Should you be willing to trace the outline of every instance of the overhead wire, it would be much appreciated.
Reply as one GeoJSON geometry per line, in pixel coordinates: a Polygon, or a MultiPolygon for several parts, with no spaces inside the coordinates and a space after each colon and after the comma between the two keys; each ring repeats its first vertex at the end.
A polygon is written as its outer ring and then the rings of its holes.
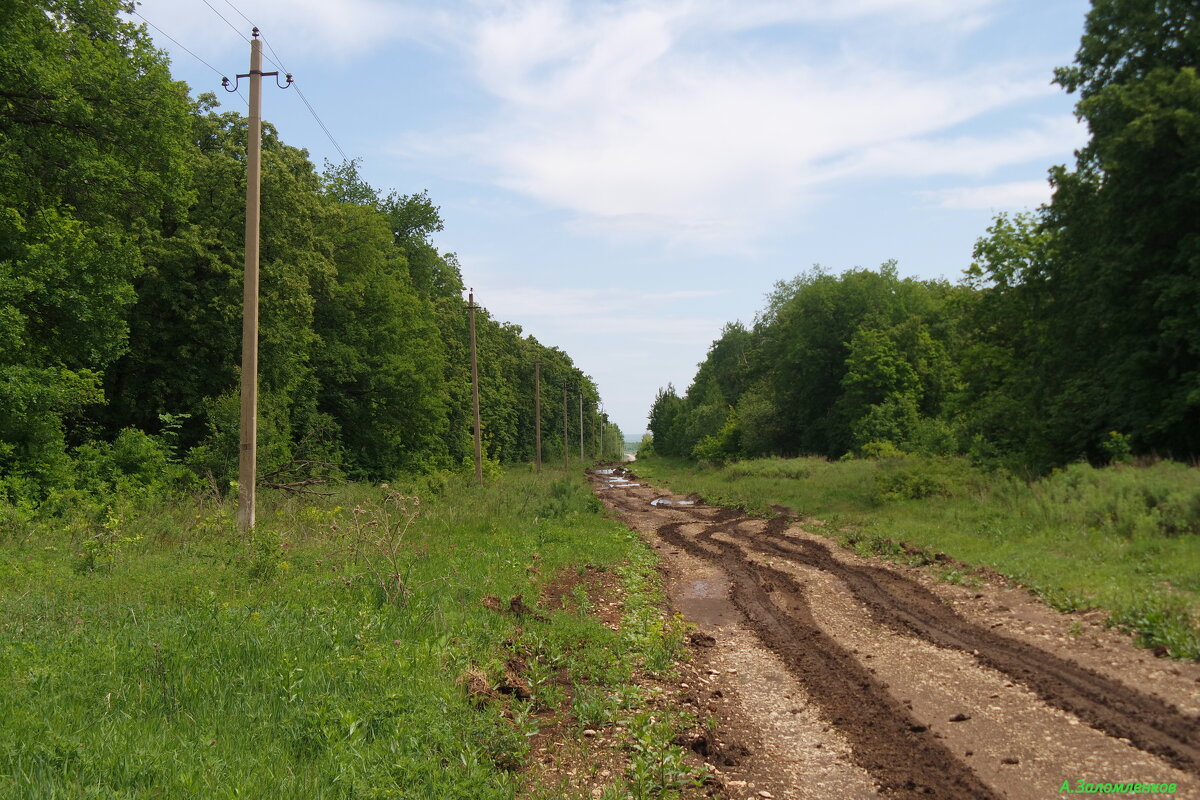
{"type": "Polygon", "coordinates": [[[227,25],[244,41],[249,42],[245,35],[212,5],[206,0],[202,0],[202,2],[227,25]]]}
{"type": "Polygon", "coordinates": [[[253,21],[249,19],[246,15],[231,2],[228,0],[223,0],[227,5],[253,27],[254,25],[253,21]]]}
{"type": "MultiPolygon", "coordinates": [[[[297,81],[293,78],[291,85],[311,115],[344,161],[351,161],[346,153],[337,141],[328,127],[323,121],[313,105],[304,94],[297,81]]],[[[264,56],[268,62],[287,74],[291,74],[283,64],[283,61],[265,36],[260,33],[261,37],[272,57],[264,56]]],[[[206,0],[202,0],[210,9],[246,41],[248,41],[227,18],[206,0]]],[[[254,22],[229,0],[223,0],[226,4],[252,27],[257,27],[254,22]]]]}
{"type": "MultiPolygon", "coordinates": [[[[223,73],[180,42],[160,27],[148,19],[138,11],[132,8],[132,13],[139,17],[148,25],[198,61],[207,67],[217,75],[223,78],[226,76],[223,73]]],[[[246,98],[241,94],[240,90],[235,90],[239,97],[243,102],[248,104],[246,98]]]]}

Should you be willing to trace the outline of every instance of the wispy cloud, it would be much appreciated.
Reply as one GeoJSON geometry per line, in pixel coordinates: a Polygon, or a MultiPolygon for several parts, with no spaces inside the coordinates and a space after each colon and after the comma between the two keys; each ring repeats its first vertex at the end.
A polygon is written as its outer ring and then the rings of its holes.
{"type": "MultiPolygon", "coordinates": [[[[948,53],[1003,11],[1000,0],[624,0],[600,3],[577,0],[460,0],[438,4],[384,0],[238,0],[237,5],[266,30],[286,60],[311,52],[346,60],[405,39],[455,54],[467,77],[491,99],[453,129],[413,131],[391,150],[458,179],[486,181],[572,215],[571,229],[608,237],[647,238],[679,246],[751,253],[760,235],[805,211],[848,179],[959,175],[981,180],[1007,166],[1063,160],[1082,141],[1078,126],[1069,118],[1047,120],[1020,114],[1021,105],[1055,93],[1043,68],[1014,63],[947,67],[948,53]],[[920,57],[887,46],[898,31],[935,43],[920,57]],[[966,135],[961,129],[991,114],[990,135],[966,135]]],[[[151,0],[143,10],[166,30],[189,30],[228,63],[240,41],[204,4],[151,0]]],[[[238,27],[247,25],[224,0],[209,1],[238,27]]]]}
{"type": "Polygon", "coordinates": [[[885,63],[869,41],[846,36],[834,55],[806,53],[803,48],[748,50],[729,39],[733,32],[786,24],[828,27],[851,20],[873,19],[934,29],[951,41],[985,22],[996,4],[990,0],[851,0],[847,2],[726,2],[722,0],[588,4],[557,0],[516,0],[469,19],[462,45],[476,76],[498,103],[473,131],[409,140],[409,154],[460,164],[466,159],[484,167],[499,185],[575,215],[574,229],[740,250],[783,217],[798,214],[842,179],[867,176],[986,175],[1002,167],[1066,155],[1077,141],[1070,120],[1015,120],[990,137],[953,136],[955,127],[1054,93],[1045,74],[1011,63],[946,72],[922,63],[885,63]]]}
{"type": "Polygon", "coordinates": [[[659,291],[615,288],[573,288],[551,289],[539,287],[489,288],[484,282],[477,294],[482,304],[500,313],[522,319],[543,318],[591,318],[627,314],[648,309],[667,310],[674,304],[698,299],[722,296],[726,292],[719,290],[692,290],[688,289],[659,291]]]}
{"type": "Polygon", "coordinates": [[[475,297],[498,319],[516,319],[536,334],[541,327],[552,327],[556,336],[603,335],[606,339],[653,344],[707,345],[719,332],[725,320],[696,315],[694,301],[721,296],[727,293],[719,290],[684,289],[659,291],[610,288],[581,289],[577,288],[549,289],[540,287],[490,288],[484,280],[475,297]]]}
{"type": "Polygon", "coordinates": [[[993,212],[1032,209],[1050,201],[1051,187],[1048,181],[1041,181],[1022,181],[972,187],[965,187],[921,192],[920,195],[942,208],[960,210],[989,210],[993,212]]]}
{"type": "Polygon", "coordinates": [[[417,4],[395,3],[388,0],[339,0],[335,4],[324,0],[238,0],[231,5],[224,0],[210,0],[206,3],[174,0],[142,0],[138,12],[171,36],[186,41],[193,50],[207,59],[241,56],[229,71],[236,72],[245,58],[245,38],[249,37],[252,24],[260,27],[263,34],[278,50],[288,66],[312,53],[319,53],[325,58],[341,62],[391,41],[406,38],[428,38],[434,29],[443,30],[449,23],[443,11],[425,9],[417,4]]]}

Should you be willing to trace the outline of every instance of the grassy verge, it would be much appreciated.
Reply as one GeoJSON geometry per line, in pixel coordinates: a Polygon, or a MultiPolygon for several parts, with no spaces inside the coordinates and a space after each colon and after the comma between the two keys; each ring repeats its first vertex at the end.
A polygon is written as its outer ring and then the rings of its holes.
{"type": "Polygon", "coordinates": [[[615,712],[614,698],[639,670],[668,670],[679,650],[679,631],[663,620],[653,559],[634,533],[600,516],[598,504],[580,479],[508,473],[484,488],[446,479],[405,486],[345,486],[333,498],[262,497],[257,531],[247,538],[236,534],[231,504],[193,498],[168,504],[85,504],[49,522],[9,512],[0,545],[0,796],[16,798],[169,798],[256,797],[297,798],[523,797],[521,768],[539,724],[570,695],[590,721],[615,712]],[[617,631],[600,623],[580,602],[575,610],[538,610],[534,603],[547,582],[569,570],[614,572],[625,592],[626,619],[617,631]],[[505,599],[499,610],[480,601],[489,596],[505,599]]]}
{"type": "MultiPolygon", "coordinates": [[[[1121,466],[1098,469],[1079,463],[1032,483],[978,470],[962,459],[902,458],[832,462],[814,458],[753,460],[711,469],[664,457],[637,461],[637,474],[683,493],[696,493],[711,502],[742,507],[751,512],[768,513],[775,503],[827,522],[827,531],[858,551],[922,563],[938,552],[969,565],[988,567],[1033,589],[1059,609],[1103,608],[1111,613],[1111,622],[1136,633],[1139,643],[1176,658],[1200,660],[1200,471],[1169,461],[1141,467],[1121,466]]],[[[943,567],[945,580],[971,580],[961,570],[943,567]]]]}

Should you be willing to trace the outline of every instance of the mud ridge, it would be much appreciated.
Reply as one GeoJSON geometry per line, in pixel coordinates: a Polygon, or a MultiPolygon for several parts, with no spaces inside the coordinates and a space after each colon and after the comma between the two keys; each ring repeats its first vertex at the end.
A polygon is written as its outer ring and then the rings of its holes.
{"type": "MultiPolygon", "coordinates": [[[[842,580],[877,622],[899,632],[912,635],[936,645],[971,653],[978,661],[1029,687],[1045,702],[1073,714],[1108,735],[1125,738],[1139,748],[1159,756],[1181,770],[1200,775],[1200,720],[1181,713],[1172,705],[1078,664],[966,621],[922,585],[882,568],[855,566],[836,559],[822,543],[785,536],[787,519],[775,518],[759,536],[738,530],[737,524],[729,533],[756,551],[829,573],[842,580]]],[[[794,589],[800,588],[791,577],[783,576],[794,589]]]]}
{"type": "Polygon", "coordinates": [[[782,658],[788,670],[817,698],[825,716],[853,746],[852,758],[874,778],[888,795],[903,798],[998,798],[997,794],[943,746],[932,732],[912,718],[904,707],[845,649],[819,628],[813,619],[802,588],[780,571],[750,563],[737,546],[714,539],[713,535],[747,520],[738,513],[727,509],[709,510],[706,528],[693,539],[680,530],[689,522],[671,522],[656,529],[662,540],[719,565],[731,579],[733,604],[746,616],[747,623],[765,645],[782,658]]]}

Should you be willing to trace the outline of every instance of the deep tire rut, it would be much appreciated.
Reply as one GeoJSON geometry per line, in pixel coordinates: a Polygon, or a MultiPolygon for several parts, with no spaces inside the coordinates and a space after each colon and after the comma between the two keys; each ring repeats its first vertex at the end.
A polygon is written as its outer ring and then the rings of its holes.
{"type": "Polygon", "coordinates": [[[820,708],[820,715],[849,743],[853,762],[870,775],[885,796],[907,798],[994,798],[1003,796],[949,750],[945,739],[921,722],[858,657],[821,625],[809,600],[804,573],[829,575],[879,627],[945,650],[969,654],[975,662],[1027,688],[1040,702],[1069,714],[1103,734],[1127,743],[1186,773],[1200,776],[1200,719],[1155,696],[1030,643],[965,619],[931,590],[894,570],[837,557],[821,540],[788,531],[791,520],[785,514],[769,520],[750,517],[738,510],[710,506],[669,504],[669,513],[647,509],[649,488],[636,494],[611,492],[606,500],[668,545],[719,568],[729,581],[731,605],[743,616],[742,624],[777,658],[820,708]]]}
{"type": "Polygon", "coordinates": [[[1075,715],[1111,736],[1126,738],[1139,748],[1159,756],[1184,771],[1200,775],[1200,720],[1181,714],[1174,706],[1070,661],[966,621],[923,586],[887,570],[874,567],[856,567],[836,559],[827,547],[817,542],[787,538],[778,525],[771,525],[760,537],[738,531],[736,522],[729,533],[759,552],[833,574],[844,582],[878,623],[937,645],[971,653],[978,661],[1028,686],[1045,702],[1075,715]]]}
{"type": "Polygon", "coordinates": [[[693,539],[679,531],[686,523],[668,523],[656,531],[664,540],[696,556],[718,563],[732,580],[734,605],[745,615],[750,626],[764,644],[782,658],[789,671],[817,698],[827,719],[851,742],[855,762],[868,771],[889,795],[902,798],[999,798],[935,738],[933,733],[910,716],[907,711],[850,653],[816,626],[801,588],[780,571],[750,563],[738,547],[712,539],[714,533],[727,531],[732,521],[717,521],[693,539]]]}

